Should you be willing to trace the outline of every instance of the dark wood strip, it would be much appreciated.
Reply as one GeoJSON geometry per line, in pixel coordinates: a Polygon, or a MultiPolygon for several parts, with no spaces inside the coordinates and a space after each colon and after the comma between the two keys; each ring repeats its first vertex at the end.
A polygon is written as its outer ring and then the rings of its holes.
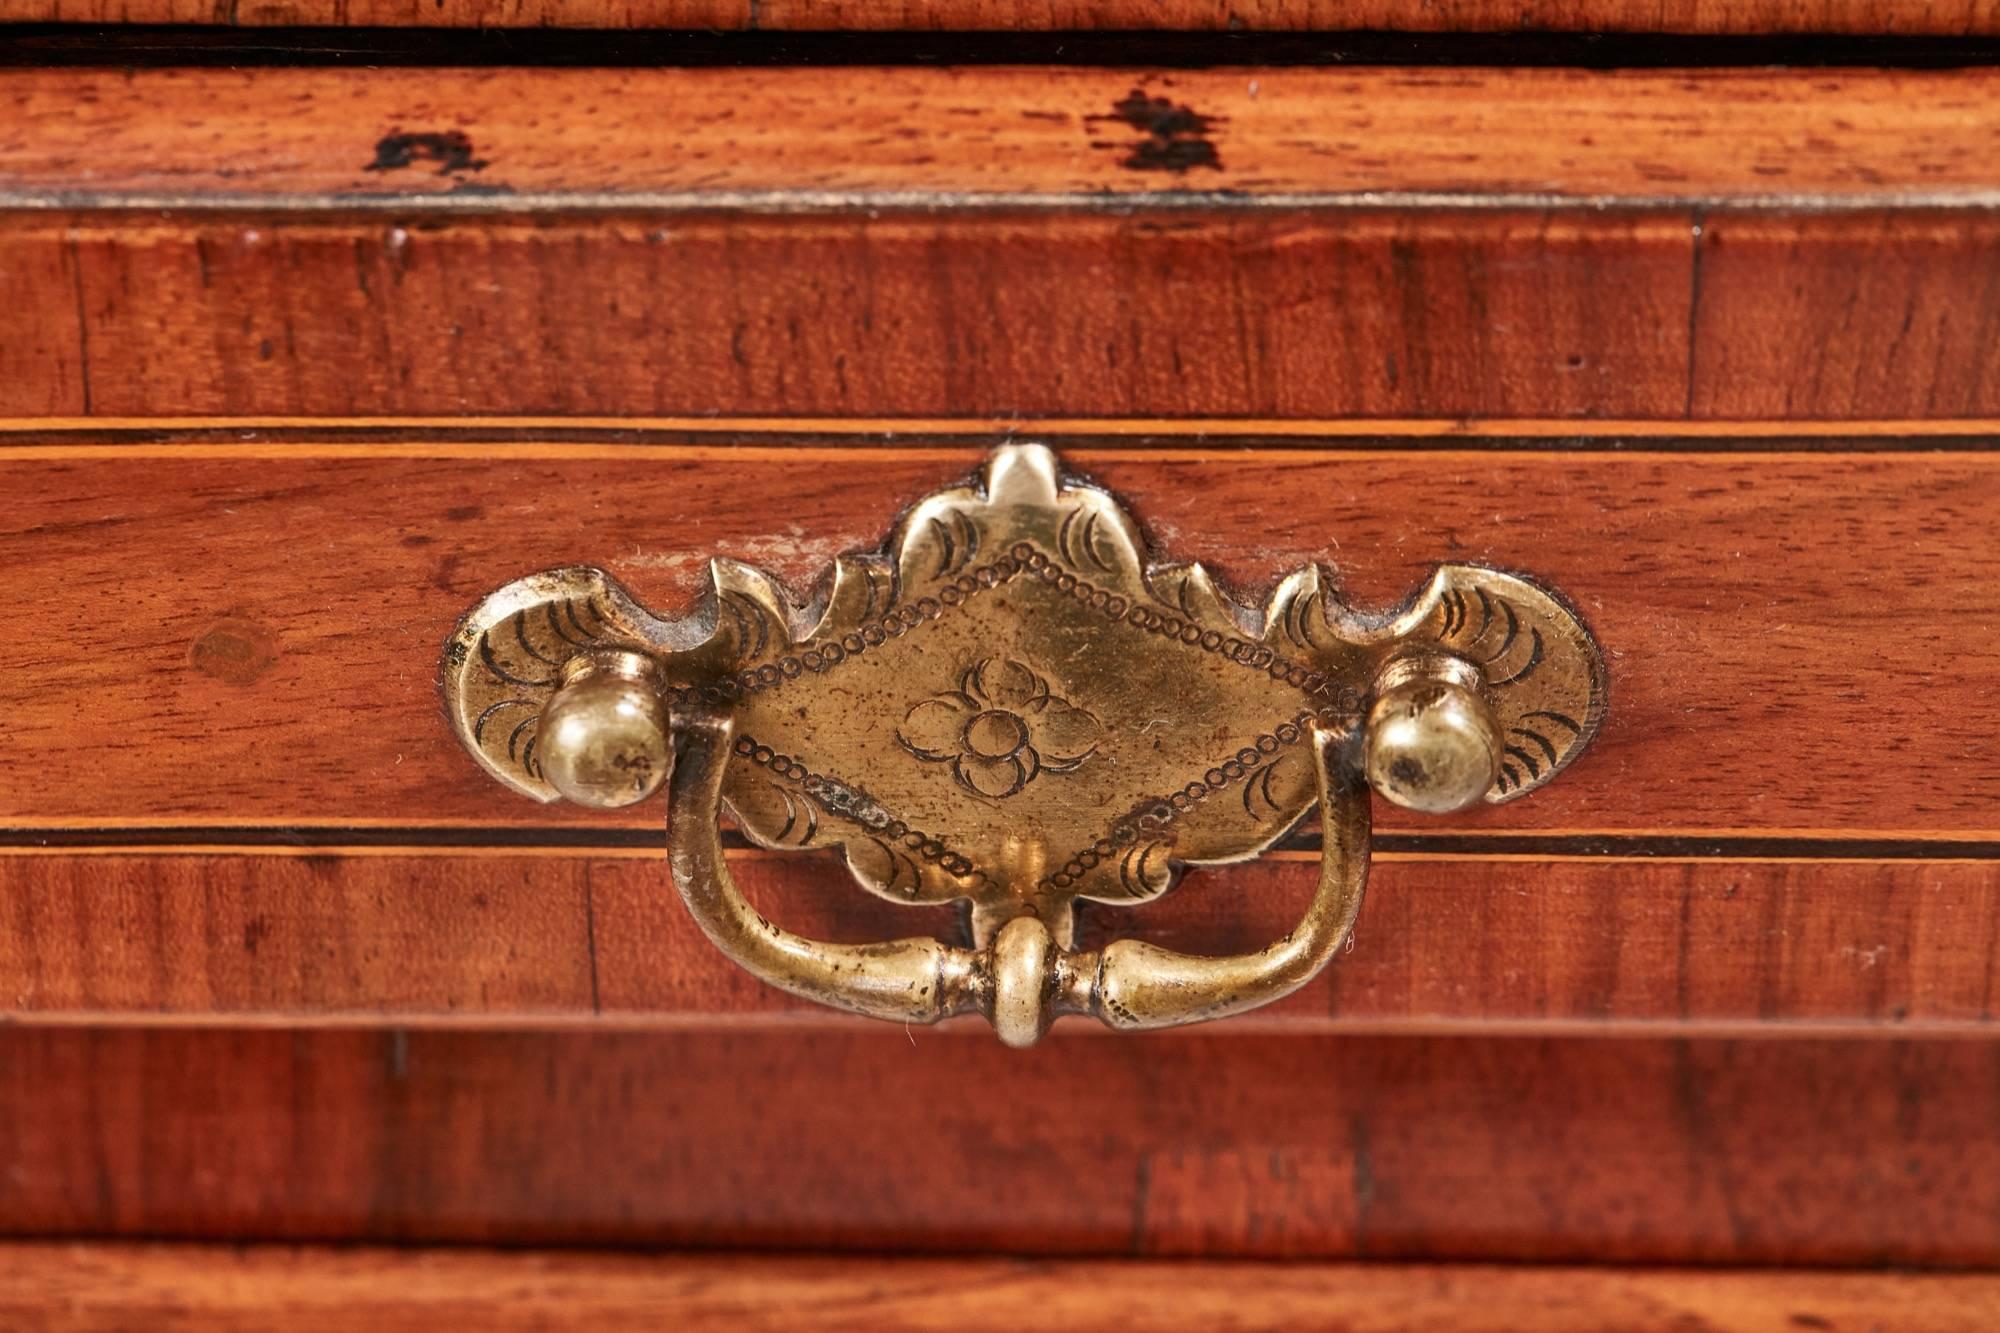
{"type": "Polygon", "coordinates": [[[2000,1264],[2000,1043],[1897,1042],[1299,1038],[1226,1031],[1145,1037],[1062,1036],[1021,1054],[980,1035],[909,1033],[877,1031],[556,1034],[0,1029],[0,1231],[15,1235],[814,1247],[860,1250],[1205,1256],[1979,1267],[2000,1264]]]}
{"type": "Polygon", "coordinates": [[[1406,452],[1782,454],[1815,453],[1989,453],[2000,447],[2000,421],[1942,420],[1795,422],[1576,421],[1508,422],[1342,420],[1138,419],[776,419],[599,422],[553,417],[540,420],[334,419],[323,422],[245,419],[231,421],[0,419],[0,459],[193,458],[224,452],[243,457],[430,457],[460,459],[581,456],[584,452],[630,449],[635,463],[660,450],[734,449],[935,451],[941,443],[990,448],[1028,435],[1065,449],[1151,451],[1200,446],[1244,452],[1323,449],[1406,452]]]}
{"type": "Polygon", "coordinates": [[[77,24],[167,23],[291,29],[300,24],[524,29],[524,46],[561,27],[628,30],[658,28],[726,30],[735,37],[775,31],[788,40],[816,31],[976,31],[983,37],[1013,32],[1060,32],[1067,41],[1091,30],[1111,30],[1122,40],[1160,30],[1198,30],[1210,41],[1240,40],[1261,32],[1338,32],[1375,29],[1425,33],[1492,32],[1532,46],[1553,33],[1643,32],[1649,41],[1672,41],[1671,34],[1938,34],[1966,37],[2000,29],[1992,0],[1730,0],[1463,0],[1446,7],[1421,0],[1102,0],[1083,5],[1065,0],[517,0],[498,8],[481,0],[296,0],[283,4],[240,3],[219,9],[211,0],[7,0],[6,17],[77,24]]]}
{"type": "MultiPolygon", "coordinates": [[[[1744,31],[1727,35],[1677,32],[1434,32],[1227,30],[1169,31],[1159,4],[1131,5],[1122,16],[1153,31],[1113,22],[1118,7],[1096,4],[1071,9],[1072,24],[1100,24],[1099,30],[1048,29],[1029,5],[1009,5],[1014,31],[745,29],[727,32],[689,29],[700,14],[664,6],[655,16],[664,27],[588,27],[589,6],[571,3],[541,18],[586,26],[508,25],[526,6],[477,10],[479,27],[446,27],[470,0],[429,0],[429,8],[407,14],[429,26],[359,27],[351,20],[390,22],[379,0],[347,0],[324,14],[300,5],[238,13],[234,26],[214,25],[214,7],[175,13],[176,0],[120,0],[116,22],[10,22],[38,5],[75,13],[79,0],[10,0],[0,7],[0,67],[193,67],[268,68],[440,67],[587,68],[869,66],[1081,66],[1201,69],[1225,66],[1557,67],[1599,69],[1675,69],[1744,67],[1945,69],[2000,62],[2000,43],[1974,22],[1953,36],[1932,5],[1922,20],[1904,16],[1902,33],[1744,31]],[[349,22],[350,26],[297,26],[317,19],[349,22]]],[[[1351,6],[1327,10],[1327,20],[1344,21],[1351,6]]],[[[824,19],[825,5],[793,17],[824,19]]]]}
{"type": "Polygon", "coordinates": [[[2000,216],[1962,210],[1762,219],[1675,211],[1274,210],[1110,215],[961,211],[844,215],[316,219],[282,216],[0,218],[0,281],[21,317],[0,329],[0,417],[23,419],[206,417],[532,417],[1126,419],[1536,421],[1722,421],[1805,419],[1864,422],[2000,419],[2000,362],[1986,356],[2000,216]]]}
{"type": "MultiPolygon", "coordinates": [[[[661,856],[269,855],[184,852],[0,859],[0,1015],[28,1020],[473,1024],[582,1022],[719,1024],[737,1020],[857,1024],[758,984],[711,947],[681,906],[661,856]]],[[[1403,859],[1391,854],[1377,862],[1353,947],[1314,985],[1234,1028],[1405,1032],[1448,1030],[1960,1032],[1990,1028],[2000,959],[2000,868],[1991,862],[1674,862],[1403,859]]],[[[1139,909],[1085,905],[1080,948],[1131,935],[1192,953],[1254,952],[1291,931],[1310,896],[1318,868],[1311,857],[1194,872],[1167,898],[1139,909]]],[[[968,944],[964,923],[952,909],[915,909],[867,894],[828,858],[751,855],[736,859],[736,874],[766,916],[812,937],[863,942],[923,934],[968,944]]]]}
{"type": "MultiPolygon", "coordinates": [[[[415,220],[0,218],[0,280],[24,318],[0,331],[0,414],[8,417],[536,415],[851,416],[1676,417],[1687,408],[1689,227],[1685,217],[1272,215],[1201,218],[891,212],[880,216],[522,218],[419,223],[415,220]],[[1445,327],[1472,330],[1447,358],[1434,345],[1445,327]],[[1499,337],[1472,310],[1507,325],[1499,337]]],[[[1909,363],[1910,386],[1881,400],[1918,405],[1912,416],[2000,415],[2000,389],[1916,397],[1930,377],[1909,363]]],[[[1990,225],[1961,214],[1965,242],[1936,255],[1943,273],[1970,266],[1990,225]]],[[[1892,351],[1901,316],[1854,328],[1857,344],[1892,351]]],[[[1836,242],[1828,261],[1857,262],[1857,248],[1836,242]]]]}
{"type": "MultiPolygon", "coordinates": [[[[584,856],[607,852],[665,852],[668,842],[664,828],[551,825],[523,822],[501,825],[245,825],[167,822],[151,825],[0,827],[0,854],[204,849],[250,853],[280,848],[337,854],[381,850],[447,854],[463,850],[566,852],[584,856]]],[[[1582,858],[1611,860],[1686,859],[1729,861],[2000,861],[2000,840],[1988,838],[1674,836],[1619,834],[1523,834],[1483,831],[1463,834],[1383,833],[1373,839],[1377,854],[1426,858],[1582,858]]],[[[1316,828],[1295,831],[1275,844],[1274,850],[1299,855],[1317,855],[1322,843],[1316,828]]],[[[724,834],[725,847],[750,851],[749,842],[731,829],[724,834]]]]}
{"type": "Polygon", "coordinates": [[[136,861],[121,856],[0,865],[0,998],[12,1013],[94,1011],[163,1017],[289,1016],[302,1019],[358,1013],[480,1017],[590,1013],[592,940],[584,907],[592,863],[576,860],[511,861],[502,859],[178,856],[136,861]]]}
{"type": "Polygon", "coordinates": [[[1670,1327],[1694,1333],[1768,1333],[1772,1330],[1896,1329],[1899,1333],[1986,1333],[2000,1317],[2000,1278],[1987,1274],[1832,1273],[1420,1265],[1356,1265],[788,1256],[685,1253],[641,1256],[604,1253],[99,1244],[12,1244],[0,1250],[0,1321],[38,1333],[263,1333],[280,1326],[292,1333],[417,1333],[476,1328],[489,1333],[650,1333],[657,1329],[838,1331],[1112,1325],[1136,1333],[1239,1327],[1285,1333],[1505,1333],[1531,1327],[1546,1333],[1584,1333],[1670,1327]]]}

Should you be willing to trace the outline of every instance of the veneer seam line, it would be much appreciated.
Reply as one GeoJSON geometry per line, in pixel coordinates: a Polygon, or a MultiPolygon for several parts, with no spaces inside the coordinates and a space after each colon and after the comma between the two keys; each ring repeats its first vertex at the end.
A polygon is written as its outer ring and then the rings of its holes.
{"type": "Polygon", "coordinates": [[[1068,436],[1162,434],[1228,438],[1329,435],[1347,436],[1604,438],[1622,435],[1710,437],[1737,434],[1810,438],[1868,435],[1956,436],[2000,434],[2000,418],[1930,418],[1808,419],[1777,417],[1729,419],[1649,418],[1368,417],[1317,418],[1088,416],[869,416],[693,415],[565,416],[501,414],[452,416],[208,416],[0,417],[0,435],[34,432],[107,434],[168,431],[343,430],[433,429],[458,431],[521,430],[743,434],[897,435],[934,434],[986,436],[1040,433],[1068,436]]]}
{"type": "Polygon", "coordinates": [[[28,189],[0,190],[0,213],[78,212],[91,213],[255,211],[269,213],[405,213],[413,215],[487,216],[520,213],[590,214],[629,211],[688,213],[812,214],[880,210],[951,212],[1003,209],[1082,213],[1363,209],[1484,212],[1675,210],[1698,208],[1719,217],[1734,212],[1818,215],[1881,210],[2000,211],[2000,185],[1938,190],[1880,188],[1854,192],[1601,194],[1496,190],[1438,191],[1119,191],[1108,189],[1064,191],[880,190],[599,191],[526,191],[503,194],[197,193],[157,193],[28,189]]]}

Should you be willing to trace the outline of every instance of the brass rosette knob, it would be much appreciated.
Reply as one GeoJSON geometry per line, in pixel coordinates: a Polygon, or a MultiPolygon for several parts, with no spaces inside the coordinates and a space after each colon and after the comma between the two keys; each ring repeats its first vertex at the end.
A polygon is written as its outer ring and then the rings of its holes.
{"type": "Polygon", "coordinates": [[[1315,567],[1287,576],[1258,608],[1236,603],[1196,564],[1152,563],[1134,522],[1110,494],[1063,475],[1047,447],[1014,443],[994,452],[979,479],[929,496],[907,511],[881,553],[841,557],[821,598],[804,603],[757,568],[717,558],[703,601],[683,619],[660,619],[597,568],[556,569],[507,584],[469,612],[445,646],[444,685],[450,721],[471,755],[501,782],[536,799],[625,806],[666,788],[672,879],[695,919],[715,945],[767,983],[835,1007],[910,1024],[978,1011],[1010,1045],[1032,1045],[1063,1014],[1092,1014],[1114,1028],[1156,1028],[1242,1013],[1306,985],[1345,943],[1360,907],[1368,863],[1370,793],[1428,814],[1520,798],[1551,779],[1587,746],[1605,711],[1604,661],[1577,616],[1547,591],[1518,576],[1470,565],[1443,565],[1403,608],[1376,616],[1349,609],[1315,567]],[[1324,833],[1319,886],[1297,929],[1255,954],[1197,957],[1133,939],[1079,952],[1072,927],[1079,898],[1132,905],[1169,891],[1182,867],[1251,859],[1315,812],[1324,833]],[[838,851],[862,888],[900,903],[970,903],[970,946],[923,938],[850,946],[806,939],[760,917],[733,884],[719,831],[726,816],[762,848],[838,851]]]}

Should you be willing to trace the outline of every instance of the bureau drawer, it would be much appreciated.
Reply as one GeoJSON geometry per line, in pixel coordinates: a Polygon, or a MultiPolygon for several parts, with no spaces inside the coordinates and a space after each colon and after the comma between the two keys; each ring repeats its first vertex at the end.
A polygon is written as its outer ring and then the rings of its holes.
{"type": "MultiPolygon", "coordinates": [[[[874,546],[901,502],[977,466],[969,439],[849,440],[564,427],[565,439],[354,440],[333,429],[260,431],[255,443],[188,429],[149,441],[20,430],[0,463],[18,498],[0,535],[24,624],[8,662],[15,738],[41,757],[3,780],[13,867],[0,886],[13,914],[11,1002],[21,1010],[619,1014],[794,1011],[712,968],[666,885],[657,812],[539,809],[483,779],[439,719],[436,657],[466,605],[521,571],[597,559],[653,606],[692,605],[710,552],[742,554],[805,588],[836,553],[874,546]]],[[[1463,438],[1192,439],[1156,422],[1142,441],[1096,436],[1064,450],[1071,463],[1129,497],[1144,522],[1238,587],[1266,585],[1309,553],[1332,553],[1349,599],[1381,608],[1423,580],[1434,558],[1522,563],[1569,592],[1604,647],[1614,680],[1613,708],[1590,754],[1535,800],[1441,817],[1379,812],[1384,870],[1359,935],[1370,956],[1339,983],[1276,1012],[1287,1019],[1359,1022],[1985,1022],[1995,921],[1992,649],[1979,634],[1980,553],[1963,535],[2000,485],[1983,437],[1952,428],[1912,437],[1832,435],[1709,444],[1660,435],[1463,438]]],[[[1093,905],[1095,924],[1225,940],[1278,934],[1313,882],[1317,835],[1306,831],[1258,866],[1206,869],[1149,912],[1093,905]]],[[[865,940],[915,923],[845,884],[838,867],[739,848],[743,872],[771,914],[865,940]]]]}
{"type": "MultiPolygon", "coordinates": [[[[1989,72],[987,68],[0,71],[0,290],[19,317],[0,338],[0,583],[13,600],[0,677],[17,762],[0,768],[0,1235],[975,1249],[1036,1253],[1951,1265],[1994,1262],[1993,981],[2000,928],[1989,528],[2000,503],[1994,142],[2000,79],[1989,72]],[[1534,799],[1427,818],[1378,802],[1374,881],[1349,947],[1315,984],[1199,1034],[1104,1037],[1064,1022],[1037,1053],[1002,1052],[974,1027],[872,1028],[761,984],[710,946],[675,895],[659,801],[610,812],[530,803],[491,780],[454,736],[439,662],[462,614],[495,589],[550,566],[599,565],[663,616],[696,606],[713,555],[752,561],[806,596],[838,556],[878,548],[904,508],[1026,441],[1123,499],[1157,550],[1200,562],[1246,601],[1313,560],[1365,611],[1401,605],[1441,562],[1498,566],[1560,590],[1602,651],[1609,698],[1590,748],[1534,799]]],[[[1075,944],[1247,954],[1288,935],[1322,875],[1323,834],[1308,821],[1254,862],[1199,867],[1155,904],[1086,903],[1075,944]]],[[[866,894],[832,855],[779,855],[732,833],[723,857],[760,913],[820,940],[976,942],[963,913],[866,894]]]]}
{"type": "MultiPolygon", "coordinates": [[[[630,428],[600,442],[348,443],[308,429],[308,441],[222,442],[69,445],[49,433],[14,432],[0,474],[16,498],[0,539],[25,624],[7,667],[21,687],[13,733],[43,757],[6,778],[9,821],[23,827],[257,824],[525,828],[548,816],[476,781],[437,715],[436,654],[469,604],[510,578],[546,566],[600,562],[651,605],[685,610],[699,598],[710,554],[754,560],[804,590],[839,553],[876,547],[905,500],[974,472],[983,449],[974,443],[740,444],[732,432],[659,443],[630,428]]],[[[1066,462],[1123,495],[1154,532],[1234,586],[1261,590],[1304,561],[1327,557],[1353,603],[1378,610],[1397,605],[1441,558],[1525,566],[1572,597],[1611,659],[1615,697],[1599,749],[1536,801],[1420,821],[1427,834],[1660,837],[1671,839],[1921,839],[1972,844],[1994,837],[1993,699],[1984,682],[2000,657],[1979,619],[1979,516],[2000,497],[1989,437],[1957,426],[1889,439],[1831,434],[1729,445],[1562,428],[1560,439],[1348,439],[1343,447],[1199,434],[1173,442],[1157,422],[1149,444],[1062,443],[1066,462]]],[[[561,814],[565,828],[645,828],[647,812],[561,814]]],[[[1419,822],[1385,810],[1384,829],[1413,834],[1419,822]]]]}
{"type": "MultiPolygon", "coordinates": [[[[0,485],[12,498],[0,544],[23,633],[6,650],[13,736],[37,759],[0,775],[7,1008],[20,1015],[674,1021],[809,1015],[726,968],[670,902],[657,814],[533,808],[479,775],[439,718],[436,653],[468,604],[531,569],[594,562],[665,612],[694,604],[710,554],[756,561],[804,592],[838,554],[875,547],[904,503],[970,472],[998,441],[1034,438],[1127,499],[1153,540],[1252,593],[1309,559],[1329,559],[1354,605],[1392,607],[1442,559],[1516,567],[1568,594],[1606,652],[1612,704],[1590,753],[1535,800],[1430,820],[1381,808],[1377,890],[1344,973],[1254,1021],[1370,1027],[1980,1025],[1992,1017],[1994,717],[1977,532],[2000,483],[1989,463],[1996,368],[1984,352],[1995,250],[1982,127],[2000,117],[2000,81],[1983,71],[805,70],[12,71],[3,86],[23,131],[0,145],[0,267],[32,333],[0,341],[0,485]],[[113,106],[134,95],[185,111],[137,121],[113,106]]],[[[1311,890],[1319,839],[1309,827],[1256,866],[1207,868],[1147,912],[1091,904],[1083,933],[1235,948],[1279,932],[1311,890]]],[[[835,865],[735,846],[730,860],[771,915],[854,941],[964,924],[854,892],[835,865]]]]}

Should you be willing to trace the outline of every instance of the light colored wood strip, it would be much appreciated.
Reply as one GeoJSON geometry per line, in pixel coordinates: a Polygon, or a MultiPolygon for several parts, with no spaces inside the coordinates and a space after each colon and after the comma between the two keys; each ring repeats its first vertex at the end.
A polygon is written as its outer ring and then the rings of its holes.
{"type": "Polygon", "coordinates": [[[1985,1333],[2000,1316],[2000,1278],[1989,1274],[1842,1273],[1420,1265],[1272,1265],[1218,1262],[935,1259],[708,1254],[614,1255],[583,1253],[44,1243],[0,1247],[0,1319],[27,1333],[263,1333],[279,1326],[293,1333],[417,1333],[476,1328],[492,1333],[652,1333],[656,1330],[921,1330],[1114,1324],[1133,1333],[1194,1328],[1355,1333],[1602,1333],[1671,1327],[1693,1333],[1771,1333],[1775,1330],[1895,1329],[1899,1333],[1985,1333]]]}
{"type": "Polygon", "coordinates": [[[11,70],[0,83],[0,205],[15,207],[204,206],[351,208],[382,204],[487,212],[551,206],[742,207],[962,202],[1087,206],[1109,195],[1233,207],[1265,201],[1539,206],[1556,201],[1663,203],[1696,201],[1797,207],[1990,204],[2000,197],[1991,145],[2000,130],[2000,75],[1992,71],[1436,69],[802,68],[376,70],[11,70]]]}

